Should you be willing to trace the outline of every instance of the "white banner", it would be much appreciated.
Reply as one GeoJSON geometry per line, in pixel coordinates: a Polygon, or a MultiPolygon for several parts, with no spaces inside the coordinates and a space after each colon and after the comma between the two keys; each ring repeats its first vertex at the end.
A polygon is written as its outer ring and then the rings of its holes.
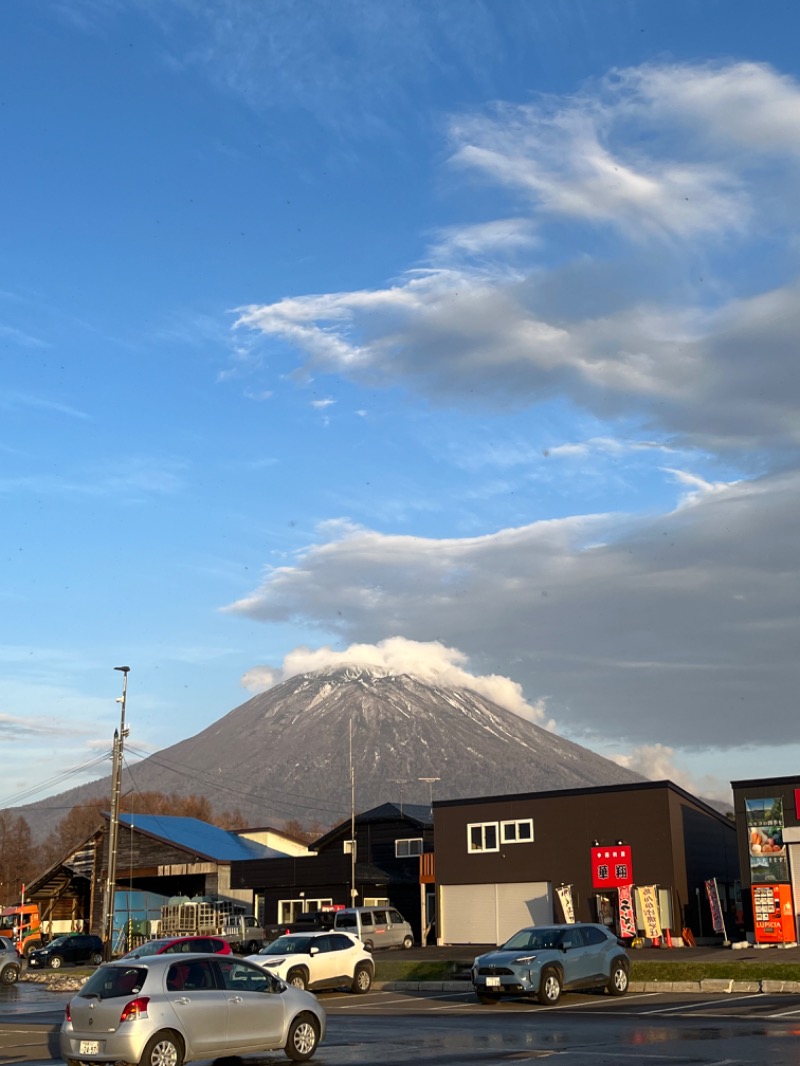
{"type": "Polygon", "coordinates": [[[572,886],[564,884],[556,887],[556,893],[560,901],[565,923],[571,924],[575,922],[574,908],[572,894],[572,886]]]}
{"type": "Polygon", "coordinates": [[[636,891],[639,904],[639,912],[645,934],[649,939],[656,939],[662,936],[662,930],[660,921],[657,890],[656,886],[637,886],[636,891]]]}

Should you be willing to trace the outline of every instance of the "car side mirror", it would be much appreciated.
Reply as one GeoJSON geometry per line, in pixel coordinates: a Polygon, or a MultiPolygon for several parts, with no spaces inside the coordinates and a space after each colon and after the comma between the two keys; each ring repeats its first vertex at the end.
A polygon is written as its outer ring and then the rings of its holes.
{"type": "Polygon", "coordinates": [[[567,943],[562,943],[560,946],[560,950],[565,953],[567,952],[569,945],[565,944],[567,943]]]}
{"type": "Polygon", "coordinates": [[[309,953],[312,957],[320,952],[320,950],[318,946],[311,946],[309,950],[309,953]]]}

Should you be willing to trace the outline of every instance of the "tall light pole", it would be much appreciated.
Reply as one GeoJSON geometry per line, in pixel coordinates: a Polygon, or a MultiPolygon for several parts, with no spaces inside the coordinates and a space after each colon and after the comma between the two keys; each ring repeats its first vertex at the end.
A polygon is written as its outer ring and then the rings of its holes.
{"type": "Polygon", "coordinates": [[[433,785],[442,779],[439,777],[419,777],[418,780],[429,784],[429,800],[431,815],[432,818],[432,801],[433,785]]]}
{"type": "Polygon", "coordinates": [[[353,723],[351,714],[349,725],[349,752],[350,774],[351,804],[351,828],[350,841],[351,853],[350,876],[351,885],[350,890],[351,901],[350,905],[354,906],[358,894],[356,888],[356,847],[355,824],[355,776],[353,758],[353,723]]]}
{"type": "Polygon", "coordinates": [[[118,848],[121,783],[123,762],[124,740],[128,734],[125,725],[128,665],[113,668],[123,673],[123,687],[122,696],[116,700],[121,706],[121,718],[119,730],[115,730],[113,752],[111,813],[109,829],[106,889],[103,921],[104,955],[107,960],[111,957],[113,946],[114,913],[115,909],[115,888],[118,848]]]}

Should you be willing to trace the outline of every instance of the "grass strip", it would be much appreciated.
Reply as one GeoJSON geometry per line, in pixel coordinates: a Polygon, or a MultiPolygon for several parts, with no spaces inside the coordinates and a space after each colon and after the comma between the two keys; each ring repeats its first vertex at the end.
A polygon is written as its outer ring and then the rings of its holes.
{"type": "MultiPolygon", "coordinates": [[[[748,981],[769,980],[800,981],[800,963],[779,963],[744,960],[714,963],[669,961],[663,962],[639,961],[631,959],[631,980],[675,982],[715,979],[748,981]]],[[[444,981],[468,978],[469,965],[463,962],[431,961],[407,961],[377,958],[376,963],[376,981],[444,981]]]]}

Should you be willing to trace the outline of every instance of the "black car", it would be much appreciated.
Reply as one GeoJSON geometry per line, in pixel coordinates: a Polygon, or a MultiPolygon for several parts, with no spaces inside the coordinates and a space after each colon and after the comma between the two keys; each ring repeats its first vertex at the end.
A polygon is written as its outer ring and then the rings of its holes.
{"type": "Polygon", "coordinates": [[[78,965],[87,963],[98,966],[103,960],[103,944],[100,938],[92,935],[75,933],[59,936],[42,948],[32,951],[28,957],[28,968],[41,968],[48,967],[56,969],[67,963],[78,965]]]}

